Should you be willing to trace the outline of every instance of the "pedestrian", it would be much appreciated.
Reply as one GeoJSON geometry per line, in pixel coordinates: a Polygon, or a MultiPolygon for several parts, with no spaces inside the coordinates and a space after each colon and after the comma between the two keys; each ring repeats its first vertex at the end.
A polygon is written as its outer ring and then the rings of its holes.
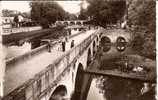
{"type": "Polygon", "coordinates": [[[68,42],[68,36],[66,36],[65,39],[66,42],[68,42]]]}
{"type": "Polygon", "coordinates": [[[75,47],[74,46],[74,40],[72,40],[71,44],[71,48],[75,47]]]}
{"type": "Polygon", "coordinates": [[[51,41],[49,39],[48,44],[48,52],[51,52],[51,41]]]}
{"type": "Polygon", "coordinates": [[[89,24],[89,26],[89,31],[91,28],[89,24]]]}
{"type": "Polygon", "coordinates": [[[63,53],[65,50],[65,46],[66,44],[64,39],[63,39],[62,43],[62,47],[63,53]]]}
{"type": "Polygon", "coordinates": [[[68,29],[69,37],[71,34],[71,29],[68,29]]]}
{"type": "Polygon", "coordinates": [[[14,18],[15,27],[17,28],[19,25],[18,26],[19,20],[19,19],[17,14],[14,18]]]}

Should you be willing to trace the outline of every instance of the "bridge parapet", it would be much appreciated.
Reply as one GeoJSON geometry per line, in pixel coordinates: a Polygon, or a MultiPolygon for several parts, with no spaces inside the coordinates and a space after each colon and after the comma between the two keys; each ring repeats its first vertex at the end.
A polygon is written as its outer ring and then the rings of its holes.
{"type": "MultiPolygon", "coordinates": [[[[19,56],[6,60],[6,66],[10,64],[13,64],[21,61],[25,61],[25,59],[28,59],[39,53],[40,53],[46,50],[47,49],[47,45],[42,45],[44,46],[40,46],[40,47],[30,51],[20,56],[19,56]]],[[[55,44],[51,44],[54,46],[58,43],[53,43],[55,44]]]]}
{"type": "MultiPolygon", "coordinates": [[[[37,74],[36,74],[34,78],[29,80],[21,86],[10,93],[3,98],[3,100],[17,100],[23,98],[25,100],[38,100],[47,94],[49,94],[53,88],[57,85],[58,81],[60,81],[61,77],[65,75],[71,66],[74,62],[87,48],[97,35],[96,36],[97,32],[95,32],[83,41],[78,45],[70,50],[66,52],[61,57],[57,59],[49,65],[44,70],[37,74]]],[[[28,56],[29,58],[29,55],[28,56]]]]}
{"type": "MultiPolygon", "coordinates": [[[[41,46],[24,54],[13,58],[9,59],[6,60],[6,66],[14,64],[18,62],[25,61],[30,58],[38,54],[38,53],[42,53],[42,52],[47,50],[48,46],[49,45],[45,45],[41,46]]],[[[52,45],[50,45],[54,48],[52,49],[56,49],[59,48],[57,49],[61,48],[57,45],[59,45],[59,41],[61,41],[59,40],[56,42],[52,43],[52,45]]],[[[72,38],[81,34],[85,32],[79,32],[76,34],[70,35],[69,38],[72,38]]]]}
{"type": "Polygon", "coordinates": [[[16,33],[23,32],[28,32],[37,30],[41,30],[43,28],[40,26],[35,26],[33,27],[27,27],[13,28],[3,28],[3,35],[8,34],[16,33]]]}

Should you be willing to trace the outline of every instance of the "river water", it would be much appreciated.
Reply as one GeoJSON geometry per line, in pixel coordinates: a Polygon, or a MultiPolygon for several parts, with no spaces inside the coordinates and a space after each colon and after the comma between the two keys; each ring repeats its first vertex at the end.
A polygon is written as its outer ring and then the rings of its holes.
{"type": "Polygon", "coordinates": [[[88,93],[87,100],[156,100],[155,97],[155,88],[154,88],[147,92],[143,92],[144,87],[144,83],[135,81],[133,81],[125,79],[121,79],[106,77],[100,76],[96,76],[92,79],[90,88],[88,93]]]}
{"type": "MultiPolygon", "coordinates": [[[[100,76],[93,75],[92,77],[93,77],[88,93],[87,100],[156,100],[155,97],[155,85],[157,84],[146,83],[135,80],[125,79],[116,77],[100,76]]],[[[106,58],[111,56],[107,55],[105,56],[107,57],[103,58],[105,60],[103,60],[99,69],[102,70],[109,70],[114,69],[116,68],[112,66],[116,66],[115,63],[115,62],[120,61],[117,57],[117,61],[116,58],[112,56],[111,55],[112,59],[105,59],[106,58]]],[[[139,62],[139,60],[141,61],[141,56],[137,56],[140,57],[138,61],[135,57],[134,59],[139,62]]],[[[128,59],[132,62],[133,59],[128,59]]],[[[152,64],[154,64],[153,61],[152,64]]],[[[133,55],[135,56],[134,53],[133,55]]],[[[137,65],[136,63],[135,65],[137,65]]]]}
{"type": "MultiPolygon", "coordinates": [[[[90,82],[91,84],[88,92],[87,99],[88,100],[156,100],[155,97],[156,93],[155,89],[156,89],[155,83],[147,83],[135,80],[125,79],[116,77],[100,76],[93,75],[92,81],[90,82]]],[[[112,66],[117,66],[114,64],[122,60],[118,59],[118,58],[122,58],[121,56],[125,55],[129,57],[129,59],[128,57],[129,62],[134,62],[134,66],[139,66],[142,62],[147,63],[142,60],[143,58],[143,57],[136,54],[135,53],[130,47],[126,48],[125,52],[121,54],[122,53],[117,52],[116,48],[114,48],[112,47],[107,53],[103,54],[103,56],[100,65],[100,70],[109,70],[117,68],[112,66]],[[131,55],[134,56],[136,57],[131,57],[131,55]]],[[[155,62],[151,61],[150,64],[146,64],[148,65],[149,68],[151,63],[152,66],[155,65],[155,62]]],[[[146,57],[145,59],[147,59],[146,57]]]]}
{"type": "MultiPolygon", "coordinates": [[[[22,44],[20,45],[13,45],[9,46],[3,45],[3,51],[4,53],[3,54],[5,55],[5,59],[10,59],[24,54],[32,50],[33,49],[37,48],[38,47],[41,45],[41,41],[27,42],[27,41],[22,44]]],[[[78,34],[77,33],[80,31],[76,30],[77,31],[74,30],[71,31],[72,35],[78,34]]]]}
{"type": "Polygon", "coordinates": [[[20,46],[16,45],[8,46],[3,45],[3,50],[5,57],[5,59],[10,59],[16,57],[25,53],[31,51],[31,43],[27,42],[24,43],[24,44],[20,46]]]}

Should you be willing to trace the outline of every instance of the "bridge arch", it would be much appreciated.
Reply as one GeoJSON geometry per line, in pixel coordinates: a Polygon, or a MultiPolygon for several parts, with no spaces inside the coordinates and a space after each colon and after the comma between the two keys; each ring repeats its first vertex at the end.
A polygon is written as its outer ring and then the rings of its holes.
{"type": "Polygon", "coordinates": [[[91,49],[89,47],[88,52],[87,61],[87,65],[88,67],[91,62],[91,49]]]}
{"type": "Polygon", "coordinates": [[[83,69],[83,65],[80,63],[79,62],[76,75],[75,84],[75,92],[74,90],[75,94],[79,95],[81,93],[82,83],[85,81],[83,79],[84,75],[82,73],[83,69]]]}
{"type": "Polygon", "coordinates": [[[116,46],[117,50],[121,52],[125,50],[126,48],[126,43],[127,43],[125,38],[121,36],[119,36],[116,41],[116,46]]]}
{"type": "Polygon", "coordinates": [[[65,22],[62,24],[67,25],[68,25],[68,22],[65,22]]]}
{"type": "Polygon", "coordinates": [[[64,98],[67,94],[67,89],[65,85],[58,85],[51,95],[49,99],[50,100],[58,100],[60,98],[64,98]]]}
{"type": "Polygon", "coordinates": [[[77,28],[74,28],[75,31],[77,31],[77,28]]]}
{"type": "Polygon", "coordinates": [[[99,44],[100,46],[99,41],[99,36],[98,34],[96,39],[97,51],[99,48],[99,44]]]}
{"type": "Polygon", "coordinates": [[[78,21],[79,22],[76,22],[77,25],[81,25],[82,23],[78,21]]]}
{"type": "Polygon", "coordinates": [[[100,33],[99,36],[99,38],[101,38],[103,34],[104,33],[100,33]]]}
{"type": "Polygon", "coordinates": [[[71,21],[70,24],[71,25],[75,25],[75,22],[71,21]]]}
{"type": "Polygon", "coordinates": [[[104,52],[108,52],[111,48],[111,39],[109,37],[105,36],[102,37],[100,42],[101,46],[102,47],[104,52]]]}
{"type": "Polygon", "coordinates": [[[98,35],[96,40],[98,43],[99,39],[99,38],[98,35]]]}
{"type": "Polygon", "coordinates": [[[93,41],[93,57],[95,55],[96,51],[96,43],[97,42],[93,41]]]}

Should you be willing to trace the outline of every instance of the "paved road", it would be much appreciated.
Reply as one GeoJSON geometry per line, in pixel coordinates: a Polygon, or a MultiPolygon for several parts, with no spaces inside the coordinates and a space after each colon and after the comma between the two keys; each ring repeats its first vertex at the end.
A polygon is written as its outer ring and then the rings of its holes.
{"type": "MultiPolygon", "coordinates": [[[[10,92],[16,88],[21,85],[25,82],[31,78],[33,78],[35,74],[36,74],[43,70],[44,69],[50,64],[62,55],[65,53],[59,50],[55,49],[52,48],[52,52],[50,53],[46,51],[43,52],[39,54],[24,62],[22,62],[18,63],[15,67],[14,65],[9,67],[6,67],[6,72],[4,86],[4,95],[8,94],[10,92]]],[[[81,34],[76,37],[74,37],[67,42],[66,45],[66,50],[70,50],[70,48],[71,40],[75,40],[75,45],[77,45],[83,41],[83,40],[89,36],[95,31],[97,30],[90,30],[85,33],[81,34]]]]}

